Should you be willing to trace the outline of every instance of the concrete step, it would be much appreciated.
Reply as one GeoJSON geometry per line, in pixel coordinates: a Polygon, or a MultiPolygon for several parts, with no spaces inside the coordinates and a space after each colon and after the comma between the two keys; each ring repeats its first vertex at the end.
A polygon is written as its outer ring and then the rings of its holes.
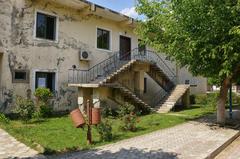
{"type": "Polygon", "coordinates": [[[175,105],[177,102],[185,93],[189,88],[189,85],[177,85],[171,93],[166,99],[165,102],[164,102],[160,104],[156,107],[158,113],[166,113],[170,111],[175,105]]]}

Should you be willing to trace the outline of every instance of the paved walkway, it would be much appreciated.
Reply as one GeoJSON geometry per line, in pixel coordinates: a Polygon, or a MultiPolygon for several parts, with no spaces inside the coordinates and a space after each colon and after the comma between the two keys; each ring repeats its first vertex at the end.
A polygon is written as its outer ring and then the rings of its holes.
{"type": "Polygon", "coordinates": [[[239,137],[234,141],[224,150],[218,155],[217,155],[215,159],[240,159],[240,137],[239,137]]]}
{"type": "Polygon", "coordinates": [[[38,156],[37,154],[39,153],[36,151],[31,149],[25,145],[21,143],[11,136],[6,132],[4,130],[0,129],[0,157],[1,159],[5,158],[3,159],[9,158],[7,159],[16,158],[42,158],[42,156],[38,156]]]}
{"type": "Polygon", "coordinates": [[[183,124],[170,128],[158,131],[152,133],[122,141],[116,143],[101,147],[95,150],[87,151],[83,151],[62,155],[53,157],[52,155],[51,158],[72,159],[133,159],[202,159],[206,157],[217,148],[227,141],[230,138],[235,135],[238,131],[233,129],[221,128],[213,125],[209,125],[209,121],[200,120],[198,121],[190,122],[183,124]]]}

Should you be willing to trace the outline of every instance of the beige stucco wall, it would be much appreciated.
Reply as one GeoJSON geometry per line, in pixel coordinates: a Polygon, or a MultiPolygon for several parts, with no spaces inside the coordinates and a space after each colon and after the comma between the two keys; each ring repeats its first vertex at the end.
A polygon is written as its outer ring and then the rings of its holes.
{"type": "MultiPolygon", "coordinates": [[[[131,48],[133,49],[138,46],[138,40],[131,27],[120,25],[117,22],[111,21],[95,15],[82,16],[78,10],[45,0],[8,0],[1,2],[0,21],[0,54],[3,52],[0,63],[2,68],[1,73],[1,81],[0,85],[1,95],[0,111],[3,109],[10,110],[16,96],[18,95],[25,96],[28,89],[30,89],[33,94],[35,87],[35,71],[52,72],[56,72],[56,96],[54,102],[54,106],[56,110],[62,110],[71,109],[77,106],[77,89],[68,87],[67,85],[68,79],[68,69],[75,65],[81,69],[87,69],[103,60],[119,50],[119,36],[123,35],[131,38],[131,48]],[[37,11],[42,12],[57,16],[58,21],[57,26],[57,33],[58,37],[56,41],[41,40],[34,37],[35,17],[37,11]],[[111,50],[109,51],[100,50],[96,48],[96,35],[97,27],[109,30],[111,33],[111,50]],[[12,71],[16,69],[22,69],[29,70],[29,83],[12,83],[12,71]],[[88,62],[79,61],[79,50],[85,50],[92,54],[92,59],[88,62]]],[[[149,88],[153,87],[155,83],[150,80],[149,88]]],[[[175,66],[173,63],[172,68],[175,72],[175,66]]]]}
{"type": "MultiPolygon", "coordinates": [[[[130,28],[126,27],[122,27],[115,22],[95,16],[81,16],[78,11],[64,6],[43,0],[41,1],[19,0],[13,0],[9,1],[1,2],[1,11],[0,15],[1,19],[0,38],[0,47],[4,49],[4,53],[2,61],[3,70],[2,71],[2,81],[1,85],[5,92],[9,92],[9,98],[14,100],[15,96],[18,95],[26,96],[26,90],[31,89],[33,93],[35,86],[35,71],[52,72],[56,72],[57,81],[56,86],[57,93],[55,103],[55,108],[59,110],[69,109],[77,105],[77,98],[76,89],[67,87],[68,73],[68,69],[75,65],[79,68],[86,69],[101,61],[119,50],[119,36],[123,35],[131,37],[132,49],[137,47],[137,39],[130,28]],[[58,38],[56,42],[45,40],[41,40],[34,37],[35,15],[37,10],[38,11],[58,16],[57,29],[58,38]],[[111,31],[111,51],[106,51],[100,50],[96,48],[96,35],[97,27],[103,28],[111,31]],[[25,69],[30,71],[30,79],[29,83],[12,83],[12,76],[11,72],[15,69],[25,69]],[[92,55],[92,60],[89,62],[81,62],[79,59],[79,51],[82,50],[89,51],[92,55]]],[[[8,105],[12,104],[10,100],[7,104],[8,105]]]]}

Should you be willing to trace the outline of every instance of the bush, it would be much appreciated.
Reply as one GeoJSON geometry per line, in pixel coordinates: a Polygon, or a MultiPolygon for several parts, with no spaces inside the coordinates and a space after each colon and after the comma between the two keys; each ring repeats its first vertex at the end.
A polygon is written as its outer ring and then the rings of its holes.
{"type": "Polygon", "coordinates": [[[0,113],[0,122],[7,124],[11,121],[4,115],[5,114],[0,113]]]}
{"type": "Polygon", "coordinates": [[[116,110],[117,109],[114,109],[110,106],[104,101],[101,101],[101,105],[102,105],[101,109],[102,107],[101,112],[102,117],[106,118],[111,116],[114,117],[112,116],[117,116],[118,114],[116,110]]]}
{"type": "Polygon", "coordinates": [[[51,116],[53,111],[52,107],[43,102],[39,102],[40,112],[40,116],[44,118],[49,117],[51,116]]]}
{"type": "Polygon", "coordinates": [[[97,130],[100,136],[100,140],[103,141],[111,141],[113,137],[112,132],[112,127],[110,122],[108,121],[110,120],[106,120],[102,121],[97,127],[97,130]]]}
{"type": "Polygon", "coordinates": [[[122,117],[131,113],[134,112],[135,108],[132,104],[126,103],[122,105],[120,105],[118,112],[119,116],[122,117]]]}
{"type": "MultiPolygon", "coordinates": [[[[240,96],[233,92],[232,95],[232,104],[236,104],[239,105],[240,103],[240,96]]],[[[227,104],[229,104],[229,100],[228,101],[227,99],[227,104]]],[[[229,99],[229,94],[228,95],[228,99],[229,99]]]]}
{"type": "Polygon", "coordinates": [[[35,109],[34,102],[32,100],[21,97],[17,97],[16,104],[15,113],[17,113],[22,120],[26,122],[30,120],[32,117],[35,111],[35,109]]]}
{"type": "Polygon", "coordinates": [[[120,128],[123,130],[128,131],[136,131],[137,127],[136,126],[138,119],[136,118],[138,118],[136,114],[135,113],[131,113],[129,114],[128,114],[124,116],[121,118],[122,122],[122,124],[120,128]]]}
{"type": "Polygon", "coordinates": [[[197,104],[199,104],[200,105],[212,107],[214,109],[216,109],[218,94],[219,96],[219,92],[214,92],[216,93],[203,94],[199,94],[195,96],[196,105],[197,104]]]}
{"type": "Polygon", "coordinates": [[[53,95],[50,90],[51,89],[45,88],[37,88],[34,94],[39,100],[44,102],[48,102],[49,98],[51,98],[53,95]]]}
{"type": "Polygon", "coordinates": [[[135,108],[134,106],[128,103],[124,103],[126,104],[120,106],[119,115],[120,117],[122,122],[120,128],[127,131],[136,131],[137,116],[135,112],[134,113],[135,108]]]}
{"type": "Polygon", "coordinates": [[[205,105],[207,104],[207,94],[197,94],[195,98],[195,100],[196,104],[205,105]]]}
{"type": "Polygon", "coordinates": [[[47,88],[37,88],[34,94],[37,98],[38,101],[37,102],[38,111],[35,115],[35,117],[39,118],[40,117],[44,118],[46,117],[50,117],[52,114],[53,109],[49,104],[49,100],[53,95],[49,89],[47,88]]]}

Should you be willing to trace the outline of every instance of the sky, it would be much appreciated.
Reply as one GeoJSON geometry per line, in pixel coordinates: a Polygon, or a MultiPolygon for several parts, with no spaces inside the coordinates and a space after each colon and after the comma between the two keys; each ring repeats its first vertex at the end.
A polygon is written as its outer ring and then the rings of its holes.
{"type": "Polygon", "coordinates": [[[114,10],[131,17],[133,18],[137,18],[138,16],[138,15],[135,10],[135,0],[89,0],[89,1],[97,4],[110,9],[114,10]]]}

